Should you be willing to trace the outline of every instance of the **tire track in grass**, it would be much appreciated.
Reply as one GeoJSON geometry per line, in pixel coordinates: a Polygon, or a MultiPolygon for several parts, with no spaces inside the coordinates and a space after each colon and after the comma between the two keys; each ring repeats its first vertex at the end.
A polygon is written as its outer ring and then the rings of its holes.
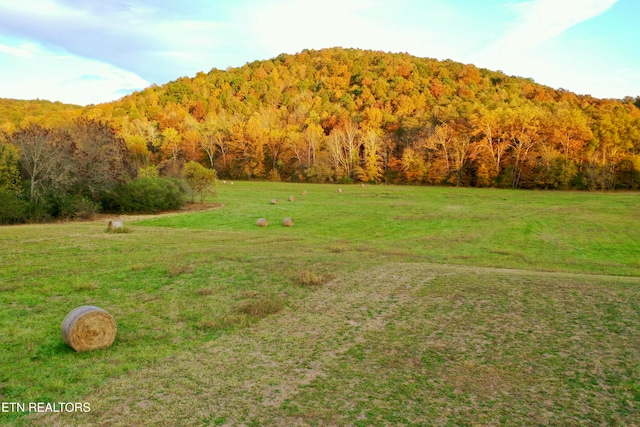
{"type": "MultiPolygon", "coordinates": [[[[201,351],[184,353],[165,360],[154,366],[109,382],[84,400],[91,403],[91,412],[82,414],[50,414],[32,417],[33,425],[97,425],[122,426],[163,424],[168,425],[197,425],[217,420],[232,425],[241,425],[247,420],[278,411],[282,403],[316,378],[324,375],[323,367],[326,363],[339,357],[363,339],[362,335],[369,331],[382,329],[400,305],[408,300],[410,292],[417,284],[414,275],[394,266],[381,266],[376,269],[357,273],[329,282],[292,308],[262,320],[254,327],[234,331],[203,345],[201,351]]],[[[431,280],[437,273],[422,276],[422,283],[431,280]]]]}
{"type": "MultiPolygon", "coordinates": [[[[537,323],[529,323],[532,315],[517,304],[523,303],[522,291],[549,293],[568,300],[562,304],[573,304],[572,292],[579,290],[592,293],[586,301],[611,292],[612,301],[619,299],[623,288],[630,295],[640,282],[638,277],[597,276],[584,274],[556,273],[415,263],[389,263],[339,277],[281,312],[266,318],[250,328],[232,331],[213,341],[204,343],[199,351],[184,352],[143,370],[111,381],[83,399],[91,404],[91,412],[83,414],[49,414],[28,419],[35,425],[102,425],[107,426],[188,425],[307,425],[313,420],[342,426],[348,416],[349,399],[358,397],[337,390],[339,402],[326,395],[324,401],[342,405],[338,412],[322,402],[308,399],[327,389],[313,388],[320,383],[358,387],[341,381],[341,373],[357,374],[361,368],[356,366],[340,367],[344,363],[351,363],[361,355],[374,367],[381,355],[363,353],[373,336],[380,335],[392,344],[396,338],[384,330],[391,324],[420,327],[426,320],[436,330],[453,330],[442,323],[449,311],[437,314],[429,320],[413,317],[400,321],[413,308],[420,307],[420,298],[433,304],[441,304],[458,317],[457,335],[441,337],[447,348],[461,357],[439,374],[438,384],[469,399],[469,415],[487,414],[476,400],[494,399],[502,389],[515,392],[525,387],[546,385],[545,380],[531,375],[506,381],[508,370],[499,370],[502,363],[483,365],[501,352],[485,352],[486,333],[503,333],[506,340],[499,351],[522,351],[523,347],[506,332],[518,336],[509,324],[530,326],[532,335],[545,338],[553,335],[553,329],[535,330],[537,323]],[[430,291],[429,282],[456,283],[456,274],[468,281],[483,277],[489,284],[481,283],[450,289],[440,284],[436,292],[430,291]],[[303,413],[287,412],[295,400],[307,407],[303,413]],[[468,299],[464,312],[455,311],[456,297],[468,299]],[[499,284],[506,280],[511,281],[507,289],[516,289],[516,299],[499,284]],[[586,285],[562,290],[564,281],[586,285]],[[514,313],[500,311],[507,301],[514,313]],[[479,316],[486,324],[466,322],[479,316]],[[615,291],[608,291],[608,284],[619,284],[615,291]],[[492,317],[482,318],[485,309],[492,317]],[[494,295],[502,289],[503,296],[494,295]],[[485,391],[493,386],[497,391],[485,391]],[[470,345],[470,353],[464,351],[470,345]]],[[[548,310],[546,299],[541,298],[528,305],[536,310],[548,310]]],[[[389,354],[387,364],[406,362],[402,357],[389,354]]],[[[590,314],[589,307],[578,307],[574,316],[590,314]]],[[[460,398],[451,394],[444,403],[455,406],[460,398]]],[[[562,383],[562,377],[549,377],[550,384],[562,383]]],[[[419,357],[415,368],[418,374],[424,374],[419,357]]],[[[364,381],[376,382],[377,377],[374,372],[364,381]]],[[[620,329],[634,338],[634,332],[625,332],[627,319],[620,329]]],[[[381,371],[379,376],[394,375],[394,371],[381,371]]],[[[391,405],[398,403],[392,400],[379,403],[391,405]]],[[[431,344],[440,342],[437,338],[431,337],[431,344]]],[[[502,405],[513,405],[511,401],[505,400],[502,405]]]]}

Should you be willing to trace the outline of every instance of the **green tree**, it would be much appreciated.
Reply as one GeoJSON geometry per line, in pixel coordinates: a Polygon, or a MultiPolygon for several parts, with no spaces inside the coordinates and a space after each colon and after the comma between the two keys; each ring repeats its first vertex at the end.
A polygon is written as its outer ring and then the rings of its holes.
{"type": "Polygon", "coordinates": [[[14,193],[18,193],[21,188],[20,166],[19,159],[19,150],[16,146],[6,143],[0,142],[0,190],[7,190],[14,193]]]}
{"type": "Polygon", "coordinates": [[[206,168],[199,163],[193,161],[189,161],[184,166],[182,170],[182,176],[189,186],[190,192],[190,200],[193,204],[196,195],[199,195],[201,204],[205,199],[207,194],[210,190],[214,189],[217,183],[217,174],[215,170],[206,168]]]}

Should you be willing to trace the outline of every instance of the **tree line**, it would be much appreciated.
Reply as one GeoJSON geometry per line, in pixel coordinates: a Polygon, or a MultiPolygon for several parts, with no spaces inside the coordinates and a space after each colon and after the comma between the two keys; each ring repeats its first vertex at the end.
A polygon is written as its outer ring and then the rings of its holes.
{"type": "MultiPolygon", "coordinates": [[[[555,189],[636,189],[640,187],[640,98],[602,99],[538,85],[531,80],[456,62],[364,50],[333,48],[281,56],[222,71],[215,69],[128,95],[115,102],[75,109],[51,103],[52,114],[41,114],[48,105],[14,108],[0,119],[5,141],[17,147],[15,136],[37,124],[49,130],[52,143],[64,151],[65,144],[55,142],[55,129],[72,129],[78,118],[108,127],[118,142],[110,141],[108,149],[97,141],[96,148],[128,171],[128,179],[155,173],[165,177],[179,177],[185,164],[195,162],[225,178],[318,182],[355,182],[555,189]]],[[[31,195],[39,190],[22,165],[22,176],[32,183],[31,195]]],[[[113,180],[123,179],[114,169],[113,180]]]]}
{"type": "Polygon", "coordinates": [[[28,221],[45,221],[58,218],[88,218],[101,211],[116,212],[153,212],[179,208],[189,198],[194,201],[196,194],[204,195],[215,185],[216,173],[191,160],[183,166],[180,179],[169,179],[160,177],[154,172],[140,173],[132,165],[129,152],[123,140],[108,123],[80,117],[64,128],[48,128],[33,124],[10,134],[3,134],[0,140],[0,223],[16,223],[28,221]]]}

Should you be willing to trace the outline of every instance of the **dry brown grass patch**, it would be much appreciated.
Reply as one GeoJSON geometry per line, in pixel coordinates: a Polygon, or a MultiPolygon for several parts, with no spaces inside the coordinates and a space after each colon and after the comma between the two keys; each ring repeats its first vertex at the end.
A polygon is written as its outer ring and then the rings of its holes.
{"type": "Polygon", "coordinates": [[[186,274],[195,272],[196,268],[195,265],[191,264],[184,264],[180,265],[174,265],[170,266],[167,270],[167,277],[172,278],[182,274],[186,274]]]}
{"type": "Polygon", "coordinates": [[[313,272],[304,270],[306,271],[301,271],[296,274],[296,280],[301,286],[306,287],[314,287],[321,286],[335,278],[335,275],[331,274],[320,274],[313,272]]]}
{"type": "Polygon", "coordinates": [[[272,297],[263,297],[258,299],[244,302],[238,308],[238,312],[257,318],[263,318],[281,311],[285,306],[284,301],[278,298],[272,297]]]}
{"type": "Polygon", "coordinates": [[[473,361],[465,361],[457,366],[450,367],[445,375],[446,381],[462,392],[472,393],[485,398],[504,393],[508,393],[514,390],[520,382],[529,383],[524,373],[515,374],[496,366],[478,364],[473,361]]]}
{"type": "Polygon", "coordinates": [[[246,327],[251,323],[247,315],[239,313],[227,313],[213,318],[204,319],[197,323],[197,329],[204,332],[209,332],[213,331],[246,327]]]}
{"type": "Polygon", "coordinates": [[[344,242],[336,242],[326,246],[327,250],[333,253],[343,253],[349,251],[350,247],[348,243],[344,242]]]}

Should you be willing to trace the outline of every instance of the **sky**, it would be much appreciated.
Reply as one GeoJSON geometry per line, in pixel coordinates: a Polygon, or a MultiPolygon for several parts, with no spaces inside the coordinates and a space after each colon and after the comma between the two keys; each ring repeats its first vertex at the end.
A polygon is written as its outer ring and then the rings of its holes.
{"type": "Polygon", "coordinates": [[[337,46],[392,52],[406,52],[414,56],[453,60],[532,79],[538,83],[600,98],[640,97],[640,24],[640,0],[179,0],[0,0],[0,98],[27,99],[44,99],[82,105],[110,102],[138,90],[216,68],[221,70],[275,57],[282,53],[294,54],[304,49],[318,49],[337,46]]]}

